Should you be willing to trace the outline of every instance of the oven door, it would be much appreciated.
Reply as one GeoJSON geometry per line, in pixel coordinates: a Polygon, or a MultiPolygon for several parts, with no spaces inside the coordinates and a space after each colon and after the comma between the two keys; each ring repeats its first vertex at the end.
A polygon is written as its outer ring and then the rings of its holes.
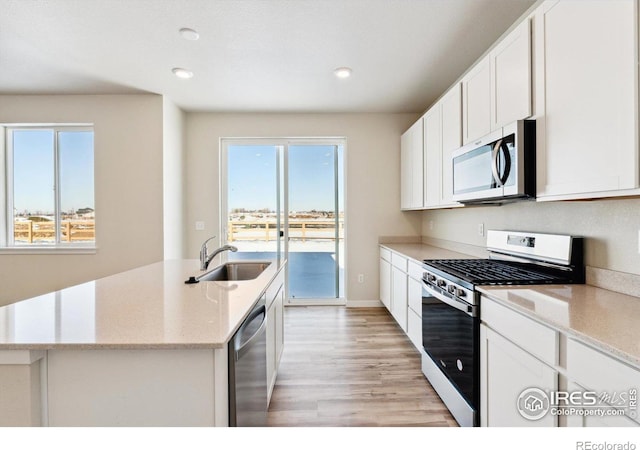
{"type": "Polygon", "coordinates": [[[479,319],[476,307],[451,297],[433,287],[425,284],[423,289],[422,308],[422,324],[423,346],[426,353],[460,393],[473,409],[477,411],[479,404],[479,319]]]}

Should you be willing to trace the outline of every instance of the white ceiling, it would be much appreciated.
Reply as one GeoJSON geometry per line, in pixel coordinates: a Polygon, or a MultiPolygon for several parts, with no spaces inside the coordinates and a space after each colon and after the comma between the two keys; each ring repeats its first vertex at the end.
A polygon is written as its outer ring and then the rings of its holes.
{"type": "Polygon", "coordinates": [[[119,93],[150,92],[164,94],[185,110],[228,111],[319,112],[421,112],[461,75],[534,1],[530,0],[0,0],[0,94],[83,93],[119,93]],[[190,80],[178,80],[171,72],[172,67],[189,67],[196,75],[190,80]],[[198,41],[185,41],[177,31],[183,27],[195,28],[201,35],[198,41]],[[353,68],[353,76],[345,81],[335,78],[332,71],[341,65],[353,68]]]}

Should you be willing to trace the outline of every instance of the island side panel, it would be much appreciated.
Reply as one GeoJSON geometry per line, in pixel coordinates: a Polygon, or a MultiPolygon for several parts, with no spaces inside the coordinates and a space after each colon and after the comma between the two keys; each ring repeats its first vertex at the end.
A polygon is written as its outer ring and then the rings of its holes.
{"type": "Polygon", "coordinates": [[[45,352],[25,350],[1,350],[0,355],[0,426],[42,426],[45,415],[43,408],[43,395],[46,391],[46,387],[43,387],[42,369],[45,363],[45,352]]]}
{"type": "MultiPolygon", "coordinates": [[[[216,426],[216,408],[215,371],[226,369],[226,364],[216,364],[216,354],[214,349],[154,350],[50,350],[48,357],[48,401],[49,426],[216,426]]],[[[227,399],[218,397],[216,401],[227,403],[227,399]]]]}

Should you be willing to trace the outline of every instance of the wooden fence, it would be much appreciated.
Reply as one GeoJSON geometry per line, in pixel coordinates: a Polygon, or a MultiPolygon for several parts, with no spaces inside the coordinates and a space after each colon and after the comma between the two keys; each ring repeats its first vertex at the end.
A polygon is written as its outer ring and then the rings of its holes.
{"type": "MultiPolygon", "coordinates": [[[[228,224],[228,242],[247,240],[263,240],[266,242],[277,239],[277,224],[273,221],[230,221],[228,224]]],[[[303,241],[317,239],[327,239],[331,240],[335,239],[335,230],[336,222],[332,220],[324,221],[314,221],[289,221],[289,239],[303,241]]],[[[341,220],[338,224],[339,230],[339,237],[343,238],[344,223],[341,220]]]]}
{"type": "MultiPolygon", "coordinates": [[[[51,221],[30,221],[18,221],[14,222],[14,241],[32,243],[35,241],[48,241],[55,242],[55,222],[51,221]]],[[[86,241],[95,241],[95,220],[67,220],[61,222],[61,241],[65,242],[86,241]]]]}

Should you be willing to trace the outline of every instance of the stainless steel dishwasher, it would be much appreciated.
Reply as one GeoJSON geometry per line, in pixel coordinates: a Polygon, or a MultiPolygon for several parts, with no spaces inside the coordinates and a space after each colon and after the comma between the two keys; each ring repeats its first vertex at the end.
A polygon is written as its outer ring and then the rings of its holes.
{"type": "Polygon", "coordinates": [[[268,388],[267,384],[266,361],[266,326],[267,322],[266,305],[266,295],[263,295],[244,321],[228,344],[229,390],[229,426],[238,427],[265,426],[266,421],[268,388]]]}

